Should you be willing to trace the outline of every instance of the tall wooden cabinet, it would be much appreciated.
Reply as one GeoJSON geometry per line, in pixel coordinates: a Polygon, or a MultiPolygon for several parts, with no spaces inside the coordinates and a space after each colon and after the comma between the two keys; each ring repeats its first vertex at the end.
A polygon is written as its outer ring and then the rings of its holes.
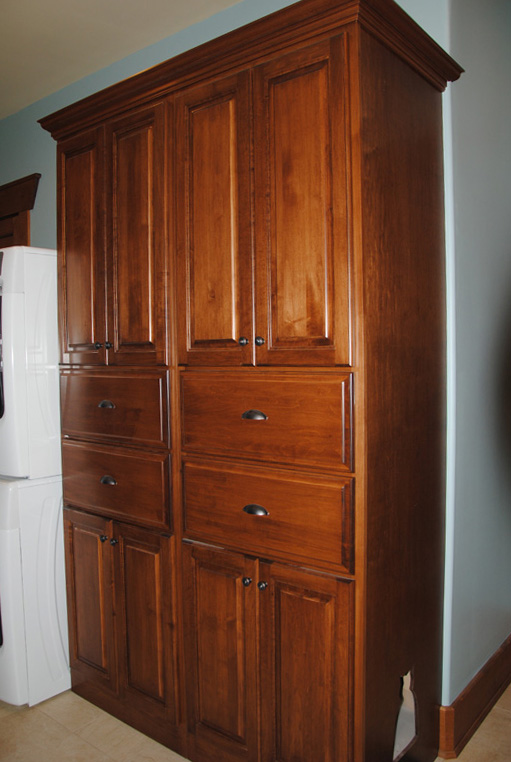
{"type": "Polygon", "coordinates": [[[196,762],[433,762],[438,744],[443,552],[444,294],[441,91],[462,72],[391,0],[305,0],[122,82],[42,120],[58,142],[62,417],[70,640],[74,690],[196,762]],[[395,735],[409,673],[415,709],[402,737],[395,735]]]}

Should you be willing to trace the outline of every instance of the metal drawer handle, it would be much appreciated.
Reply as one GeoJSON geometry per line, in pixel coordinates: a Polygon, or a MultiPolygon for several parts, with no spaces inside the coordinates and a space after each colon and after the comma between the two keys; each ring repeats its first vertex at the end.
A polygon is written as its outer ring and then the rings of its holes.
{"type": "Polygon", "coordinates": [[[241,417],[242,419],[251,420],[267,420],[268,416],[263,412],[259,410],[255,409],[251,409],[244,412],[241,417]]]}
{"type": "Polygon", "coordinates": [[[265,516],[269,515],[268,510],[262,506],[257,504],[247,504],[242,509],[246,514],[261,516],[265,516]]]}
{"type": "Polygon", "coordinates": [[[114,486],[118,483],[117,482],[115,478],[109,475],[105,475],[100,479],[100,483],[105,485],[114,486]]]}
{"type": "Polygon", "coordinates": [[[112,401],[108,400],[103,400],[98,404],[98,408],[105,408],[112,409],[116,407],[115,405],[112,401]]]}

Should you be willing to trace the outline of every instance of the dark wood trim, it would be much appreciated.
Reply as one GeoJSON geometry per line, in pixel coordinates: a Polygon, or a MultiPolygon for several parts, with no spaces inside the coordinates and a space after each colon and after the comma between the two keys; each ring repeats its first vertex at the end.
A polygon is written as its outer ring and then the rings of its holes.
{"type": "Polygon", "coordinates": [[[476,731],[507,687],[511,682],[511,634],[507,639],[450,706],[440,706],[440,725],[439,756],[445,759],[452,759],[457,757],[476,731]]]}
{"type": "Polygon", "coordinates": [[[41,174],[36,173],[0,186],[0,245],[4,246],[23,245],[30,245],[30,210],[34,207],[37,188],[41,174]]]}
{"type": "Polygon", "coordinates": [[[28,176],[0,186],[0,218],[7,217],[25,211],[33,209],[38,185],[41,176],[38,172],[28,176]]]}

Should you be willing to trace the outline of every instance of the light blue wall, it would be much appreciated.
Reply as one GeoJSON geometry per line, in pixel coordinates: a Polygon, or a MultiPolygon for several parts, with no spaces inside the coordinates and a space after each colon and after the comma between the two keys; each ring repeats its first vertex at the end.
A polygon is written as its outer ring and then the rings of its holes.
{"type": "Polygon", "coordinates": [[[456,436],[454,529],[453,538],[453,575],[451,665],[449,694],[452,700],[511,633],[511,185],[511,155],[509,133],[511,122],[511,3],[507,0],[451,0],[451,51],[467,71],[452,89],[452,109],[456,264],[456,436]]]}
{"type": "MultiPolygon", "coordinates": [[[[511,631],[511,456],[511,406],[505,401],[506,385],[511,389],[511,371],[505,365],[511,350],[508,327],[511,319],[511,161],[507,135],[511,118],[508,79],[510,64],[511,4],[505,0],[399,0],[402,7],[468,70],[448,91],[444,101],[445,131],[449,375],[448,490],[447,515],[445,636],[443,704],[450,704],[511,631]]],[[[133,74],[291,3],[285,0],[244,0],[231,8],[139,52],[44,99],[0,123],[0,185],[36,171],[42,175],[32,220],[32,244],[38,246],[55,247],[55,143],[36,123],[39,118],[133,74]]]]}

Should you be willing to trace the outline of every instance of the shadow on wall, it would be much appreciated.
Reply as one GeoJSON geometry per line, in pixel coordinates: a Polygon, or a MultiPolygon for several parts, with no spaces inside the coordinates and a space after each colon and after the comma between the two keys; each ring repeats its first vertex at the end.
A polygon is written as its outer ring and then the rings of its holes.
{"type": "MultiPolygon", "coordinates": [[[[511,498],[511,293],[510,293],[507,310],[504,316],[496,346],[498,361],[500,365],[497,375],[496,402],[495,412],[496,416],[497,448],[502,464],[509,492],[511,498]]],[[[511,510],[509,514],[511,519],[511,510]]]]}

